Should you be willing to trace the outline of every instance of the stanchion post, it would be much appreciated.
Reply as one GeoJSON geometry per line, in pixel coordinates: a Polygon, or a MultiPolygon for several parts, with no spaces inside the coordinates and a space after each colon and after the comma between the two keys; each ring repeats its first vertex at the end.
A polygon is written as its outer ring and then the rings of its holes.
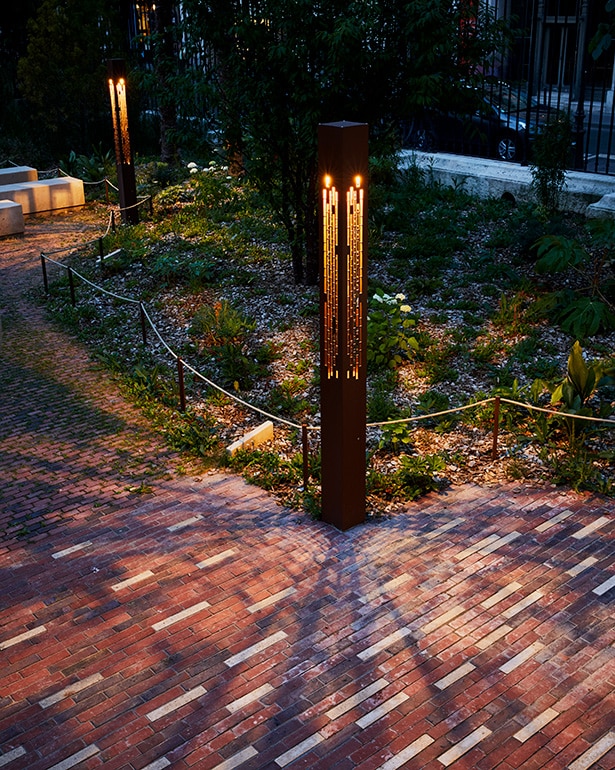
{"type": "Polygon", "coordinates": [[[184,373],[183,363],[182,359],[178,356],[177,361],[178,379],[180,402],[180,409],[182,412],[186,412],[186,398],[185,394],[184,373]]]}
{"type": "Polygon", "coordinates": [[[309,453],[308,432],[306,424],[302,424],[302,447],[303,469],[303,488],[304,492],[307,491],[309,482],[309,453]]]}
{"type": "Polygon", "coordinates": [[[114,233],[116,232],[115,213],[113,210],[111,213],[111,227],[114,233]]]}
{"type": "Polygon", "coordinates": [[[499,429],[500,407],[500,396],[496,396],[495,400],[494,409],[493,439],[492,448],[492,459],[497,459],[498,453],[498,439],[499,429]]]}
{"type": "Polygon", "coordinates": [[[105,189],[106,202],[108,205],[110,200],[109,197],[109,186],[108,179],[106,178],[104,179],[105,189]]]}
{"type": "Polygon", "coordinates": [[[76,305],[76,301],[74,281],[73,270],[69,267],[68,269],[67,267],[71,301],[72,306],[75,307],[76,305]]]}
{"type": "Polygon", "coordinates": [[[48,279],[46,265],[46,259],[44,253],[41,253],[41,261],[43,277],[44,287],[45,292],[48,296],[49,290],[48,279]]]}
{"type": "Polygon", "coordinates": [[[147,345],[147,335],[146,316],[143,304],[141,301],[139,304],[140,314],[140,318],[142,335],[143,345],[147,345]]]}

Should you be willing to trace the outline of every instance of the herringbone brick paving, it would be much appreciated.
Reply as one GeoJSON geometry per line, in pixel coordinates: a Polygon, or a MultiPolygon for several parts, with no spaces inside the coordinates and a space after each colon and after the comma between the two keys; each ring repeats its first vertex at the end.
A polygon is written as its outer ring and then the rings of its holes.
{"type": "Polygon", "coordinates": [[[279,506],[270,496],[232,476],[212,472],[199,478],[177,475],[177,462],[77,345],[50,328],[25,292],[36,280],[37,257],[47,238],[68,237],[68,218],[32,222],[32,236],[0,242],[2,340],[0,465],[0,768],[58,770],[104,767],[110,770],[316,768],[383,768],[611,769],[615,767],[615,629],[613,621],[615,532],[615,502],[598,497],[517,485],[482,489],[468,485],[420,499],[395,516],[341,533],[279,506]],[[145,478],[152,493],[136,493],[145,478]]]}

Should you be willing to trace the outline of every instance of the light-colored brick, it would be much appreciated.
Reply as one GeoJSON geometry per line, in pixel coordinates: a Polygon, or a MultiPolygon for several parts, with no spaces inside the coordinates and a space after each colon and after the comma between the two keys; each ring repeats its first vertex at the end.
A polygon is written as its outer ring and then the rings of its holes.
{"type": "Polygon", "coordinates": [[[230,668],[238,664],[247,660],[251,657],[258,654],[279,642],[287,638],[287,634],[283,631],[279,631],[238,653],[228,658],[223,662],[230,668]]]}
{"type": "Polygon", "coordinates": [[[509,660],[506,663],[499,667],[502,672],[506,674],[511,672],[535,655],[544,648],[545,645],[540,642],[534,642],[509,660]]]}
{"type": "Polygon", "coordinates": [[[512,737],[522,743],[526,741],[535,734],[552,721],[559,716],[560,713],[551,708],[548,708],[515,733],[512,737]]]}
{"type": "Polygon", "coordinates": [[[491,734],[491,730],[483,725],[475,730],[437,758],[443,765],[448,766],[457,760],[491,734]]]}
{"type": "Polygon", "coordinates": [[[185,705],[205,695],[208,691],[200,685],[187,691],[181,695],[165,704],[151,711],[146,714],[147,719],[153,722],[179,709],[185,705]]]}

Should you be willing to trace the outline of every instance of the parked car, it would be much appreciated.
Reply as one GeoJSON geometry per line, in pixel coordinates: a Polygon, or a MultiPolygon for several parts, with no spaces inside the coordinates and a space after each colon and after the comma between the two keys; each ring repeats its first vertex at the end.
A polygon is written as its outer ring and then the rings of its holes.
{"type": "Polygon", "coordinates": [[[429,152],[444,151],[493,157],[508,161],[522,160],[529,152],[533,139],[556,111],[548,106],[539,105],[535,99],[529,104],[525,93],[504,84],[495,84],[486,87],[484,93],[469,88],[466,108],[450,111],[429,109],[405,123],[402,129],[402,143],[404,147],[429,152]]]}

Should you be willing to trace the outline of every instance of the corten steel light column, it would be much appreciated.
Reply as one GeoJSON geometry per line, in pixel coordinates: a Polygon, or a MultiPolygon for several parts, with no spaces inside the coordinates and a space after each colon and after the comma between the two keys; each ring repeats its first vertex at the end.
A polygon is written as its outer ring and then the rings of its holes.
{"type": "Polygon", "coordinates": [[[319,161],[321,254],[320,349],[322,485],[322,519],[344,531],[364,521],[366,505],[366,447],[367,219],[368,125],[359,123],[340,122],[319,125],[319,161]]]}
{"type": "Polygon", "coordinates": [[[138,224],[139,218],[136,190],[135,172],[132,160],[128,122],[126,91],[126,69],[124,60],[114,59],[108,61],[108,81],[110,94],[115,146],[120,205],[122,216],[122,221],[126,224],[138,224]]]}

